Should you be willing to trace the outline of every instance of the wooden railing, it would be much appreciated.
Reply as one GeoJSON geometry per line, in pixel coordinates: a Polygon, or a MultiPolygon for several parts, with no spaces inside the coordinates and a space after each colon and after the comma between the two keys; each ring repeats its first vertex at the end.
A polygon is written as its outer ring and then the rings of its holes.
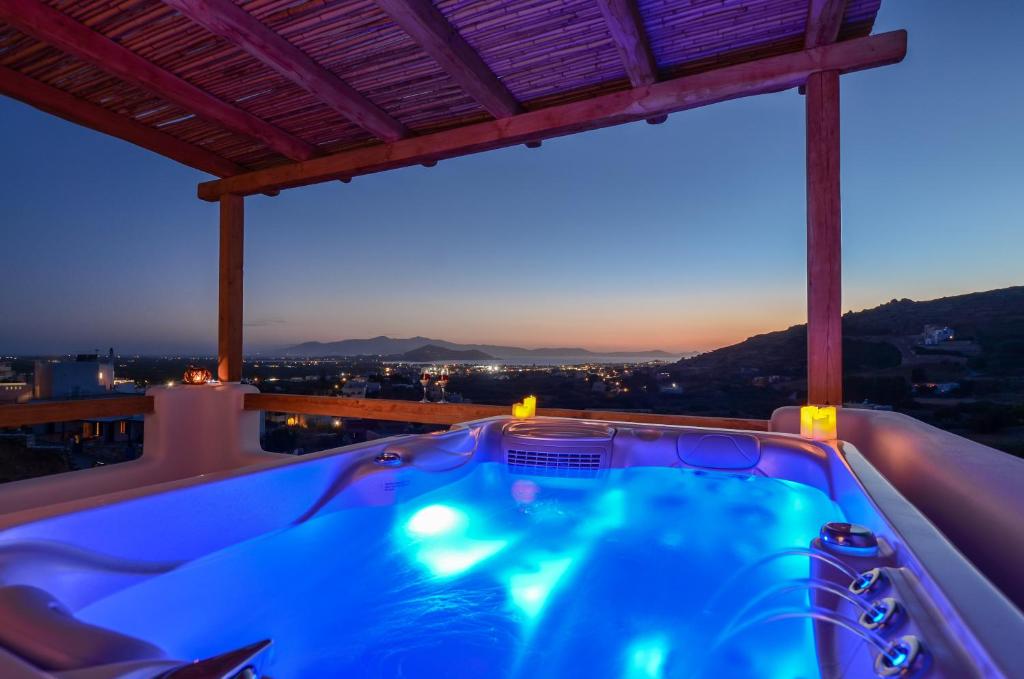
{"type": "Polygon", "coordinates": [[[128,396],[124,397],[97,398],[63,401],[34,402],[22,404],[0,405],[0,428],[107,417],[113,417],[152,413],[154,408],[152,396],[128,396]]]}
{"type": "MultiPolygon", "coordinates": [[[[244,396],[244,409],[251,410],[431,424],[453,424],[482,418],[511,414],[510,406],[449,403],[445,404],[381,399],[353,399],[317,396],[251,393],[244,396]]],[[[153,413],[154,405],[152,396],[116,397],[0,405],[0,428],[5,428],[46,423],[153,413]]],[[[537,414],[543,416],[670,425],[709,427],[767,431],[770,421],[759,419],[693,416],[615,411],[550,408],[539,408],[537,414]]]]}
{"type": "MultiPolygon", "coordinates": [[[[244,409],[249,410],[381,420],[431,424],[452,424],[494,416],[511,414],[511,406],[502,406],[454,403],[425,403],[413,401],[374,399],[355,399],[298,395],[250,393],[244,396],[244,409]]],[[[612,411],[551,408],[538,408],[537,415],[543,416],[670,425],[693,426],[768,431],[769,420],[694,416],[612,411]]]]}

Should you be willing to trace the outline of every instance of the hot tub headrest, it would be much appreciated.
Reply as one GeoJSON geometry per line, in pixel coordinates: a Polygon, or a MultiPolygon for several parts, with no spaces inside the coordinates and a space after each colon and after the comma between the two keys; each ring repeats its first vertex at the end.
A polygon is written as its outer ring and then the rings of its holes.
{"type": "Polygon", "coordinates": [[[161,659],[166,657],[162,650],[144,641],[80,621],[60,602],[44,590],[32,586],[16,585],[0,587],[0,646],[46,671],[68,670],[127,661],[161,659]]]}
{"type": "Polygon", "coordinates": [[[677,442],[677,452],[681,461],[691,466],[714,469],[748,469],[757,465],[761,458],[760,441],[756,436],[736,433],[716,433],[686,432],[679,435],[677,442]]]}
{"type": "Polygon", "coordinates": [[[36,540],[25,540],[0,544],[0,586],[45,584],[46,588],[74,611],[99,598],[149,577],[167,572],[179,566],[180,562],[152,562],[121,558],[90,551],[76,546],[55,542],[36,540]]]}

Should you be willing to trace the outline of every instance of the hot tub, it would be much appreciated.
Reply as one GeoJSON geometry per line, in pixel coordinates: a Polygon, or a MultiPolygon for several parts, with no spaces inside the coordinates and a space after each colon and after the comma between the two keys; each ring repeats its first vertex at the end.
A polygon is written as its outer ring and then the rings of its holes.
{"type": "Polygon", "coordinates": [[[523,421],[495,418],[461,425],[441,434],[390,439],[285,461],[256,471],[228,471],[158,486],[133,498],[99,500],[92,507],[9,527],[0,540],[0,675],[81,677],[232,676],[305,677],[930,677],[1019,676],[1021,656],[1009,639],[1023,628],[1020,614],[849,446],[835,447],[790,435],[538,418],[523,421]],[[978,608],[995,629],[980,629],[978,608]]]}

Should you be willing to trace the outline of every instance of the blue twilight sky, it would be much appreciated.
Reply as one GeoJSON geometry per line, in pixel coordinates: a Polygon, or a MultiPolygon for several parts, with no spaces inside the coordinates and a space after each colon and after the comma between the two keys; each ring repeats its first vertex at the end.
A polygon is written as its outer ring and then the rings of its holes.
{"type": "MultiPolygon", "coordinates": [[[[660,127],[640,123],[550,141],[537,151],[520,147],[419,167],[246,200],[246,350],[263,350],[296,342],[389,334],[535,346],[580,345],[595,349],[707,349],[805,320],[804,100],[794,90],[676,114],[660,127]]],[[[1023,283],[1024,63],[1019,47],[1024,5],[1013,1],[885,0],[874,32],[908,28],[910,52],[903,64],[845,76],[842,82],[844,309],[861,309],[898,297],[922,299],[1023,283]]],[[[0,97],[0,253],[0,353],[72,352],[113,345],[121,352],[214,351],[216,344],[217,207],[193,198],[202,173],[0,97]]]]}

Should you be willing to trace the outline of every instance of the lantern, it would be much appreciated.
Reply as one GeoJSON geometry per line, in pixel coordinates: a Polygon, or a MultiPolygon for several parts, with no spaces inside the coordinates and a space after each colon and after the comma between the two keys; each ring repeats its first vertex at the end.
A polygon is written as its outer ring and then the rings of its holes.
{"type": "Polygon", "coordinates": [[[200,367],[190,365],[185,371],[183,375],[182,382],[187,385],[200,385],[205,384],[211,380],[212,376],[210,370],[200,367]]]}

